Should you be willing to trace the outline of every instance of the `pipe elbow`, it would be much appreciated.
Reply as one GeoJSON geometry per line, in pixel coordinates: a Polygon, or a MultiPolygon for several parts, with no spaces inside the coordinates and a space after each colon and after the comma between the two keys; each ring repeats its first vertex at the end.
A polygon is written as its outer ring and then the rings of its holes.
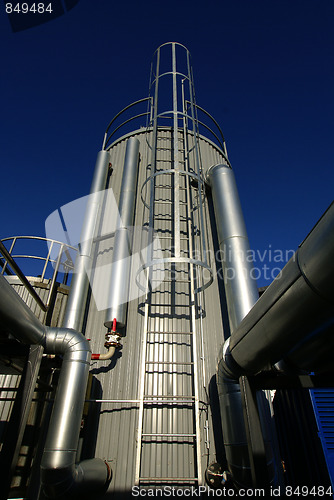
{"type": "Polygon", "coordinates": [[[211,186],[211,177],[213,173],[214,170],[219,170],[222,172],[226,171],[224,170],[230,171],[233,169],[229,165],[222,163],[218,164],[215,164],[210,166],[206,172],[205,175],[205,181],[208,186],[211,186]]]}
{"type": "Polygon", "coordinates": [[[84,335],[71,328],[48,328],[45,337],[45,352],[48,353],[64,355],[68,359],[89,362],[91,355],[91,350],[89,342],[84,336],[84,335]]]}
{"type": "Polygon", "coordinates": [[[241,367],[237,364],[232,355],[230,349],[230,338],[228,338],[222,346],[220,350],[218,361],[217,373],[218,385],[221,380],[225,379],[234,380],[238,380],[240,376],[244,374],[244,372],[241,367]]]}
{"type": "Polygon", "coordinates": [[[68,457],[68,462],[57,463],[57,459],[53,451],[43,455],[43,460],[41,466],[41,479],[44,495],[50,499],[73,500],[78,499],[82,500],[87,499],[96,498],[104,493],[111,479],[111,470],[107,463],[97,458],[82,461],[76,465],[73,459],[73,455],[68,457]]]}

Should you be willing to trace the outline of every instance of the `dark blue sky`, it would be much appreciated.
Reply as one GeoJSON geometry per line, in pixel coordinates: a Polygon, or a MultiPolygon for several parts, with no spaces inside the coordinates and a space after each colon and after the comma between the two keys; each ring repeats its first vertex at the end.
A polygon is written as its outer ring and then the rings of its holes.
{"type": "Polygon", "coordinates": [[[44,220],[56,208],[88,193],[97,152],[101,147],[105,126],[117,112],[131,102],[147,96],[151,56],[159,44],[169,41],[177,41],[186,45],[192,54],[197,102],[214,116],[224,131],[231,163],[235,171],[252,248],[258,251],[295,249],[332,201],[334,182],[334,72],[333,65],[334,43],[334,0],[209,0],[200,3],[186,0],[123,2],[108,0],[82,0],[70,12],[48,23],[13,34],[2,3],[0,17],[1,73],[0,86],[1,129],[0,142],[0,160],[2,176],[1,205],[2,221],[0,237],[27,234],[44,236],[44,220]]]}

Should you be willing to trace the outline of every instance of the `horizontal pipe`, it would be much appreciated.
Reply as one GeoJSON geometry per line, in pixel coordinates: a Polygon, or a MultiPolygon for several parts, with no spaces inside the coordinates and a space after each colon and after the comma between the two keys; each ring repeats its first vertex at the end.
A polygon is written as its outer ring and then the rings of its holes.
{"type": "Polygon", "coordinates": [[[11,285],[9,284],[4,276],[0,275],[0,317],[1,321],[0,326],[1,330],[5,333],[9,333],[18,338],[19,334],[19,340],[25,344],[42,344],[46,332],[46,328],[37,318],[31,310],[23,301],[11,285]]]}
{"type": "Polygon", "coordinates": [[[104,488],[108,481],[110,472],[106,464],[100,459],[93,459],[79,463],[75,462],[89,369],[89,365],[91,353],[89,343],[82,334],[70,329],[45,327],[35,316],[3,276],[0,276],[0,322],[2,331],[9,333],[25,344],[39,344],[43,346],[45,353],[62,355],[63,359],[60,375],[41,464],[41,474],[42,484],[47,498],[74,498],[74,494],[82,497],[90,492],[90,498],[104,488]]]}
{"type": "Polygon", "coordinates": [[[334,204],[332,204],[299,247],[297,251],[245,318],[231,337],[225,349],[226,355],[221,359],[225,370],[234,378],[242,373],[255,374],[268,365],[275,364],[283,358],[297,368],[320,372],[331,368],[330,360],[334,346],[334,290],[333,286],[334,274],[334,204]]]}
{"type": "Polygon", "coordinates": [[[45,312],[47,311],[48,307],[42,300],[39,296],[36,291],[28,280],[7,249],[0,240],[0,252],[4,257],[21,281],[26,288],[42,310],[45,312]]]}

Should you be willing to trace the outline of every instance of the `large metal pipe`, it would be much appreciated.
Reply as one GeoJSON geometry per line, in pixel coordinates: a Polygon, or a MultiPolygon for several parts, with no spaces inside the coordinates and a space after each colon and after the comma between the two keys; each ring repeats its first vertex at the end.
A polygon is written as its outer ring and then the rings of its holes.
{"type": "MultiPolygon", "coordinates": [[[[211,187],[221,258],[230,329],[232,335],[259,297],[257,285],[253,275],[253,266],[248,257],[250,249],[249,242],[233,170],[228,166],[221,163],[210,168],[207,173],[207,181],[211,187]]],[[[222,373],[220,364],[218,364],[217,382],[219,395],[223,432],[224,444],[228,465],[234,482],[238,487],[253,486],[247,438],[244,421],[241,395],[239,383],[222,373]]],[[[270,482],[275,481],[275,472],[272,448],[268,434],[266,430],[270,426],[264,426],[263,436],[267,452],[267,468],[270,482]]],[[[264,420],[269,419],[269,415],[262,415],[264,420]]],[[[223,357],[221,352],[219,358],[223,357]]]]}
{"type": "Polygon", "coordinates": [[[334,347],[334,290],[333,286],[334,274],[334,204],[332,204],[299,247],[297,251],[242,322],[231,337],[221,361],[225,372],[237,377],[240,373],[253,374],[258,372],[269,364],[274,364],[284,358],[291,364],[304,370],[321,372],[332,368],[332,359],[334,347]]]}
{"type": "Polygon", "coordinates": [[[70,329],[45,327],[37,318],[9,284],[4,277],[0,275],[0,326],[2,330],[11,334],[20,341],[27,344],[39,344],[43,346],[46,353],[63,355],[63,361],[45,446],[41,464],[42,483],[46,496],[50,498],[65,498],[72,499],[77,495],[81,498],[91,498],[103,490],[109,479],[109,470],[106,464],[100,459],[87,460],[76,464],[76,453],[88,376],[91,353],[89,343],[82,334],[70,329]]]}
{"type": "Polygon", "coordinates": [[[139,151],[139,140],[131,136],[127,143],[123,172],[119,204],[119,221],[117,229],[115,233],[111,275],[110,282],[110,293],[104,326],[111,328],[113,324],[115,317],[117,321],[117,327],[124,327],[126,322],[127,306],[129,290],[131,259],[131,253],[133,234],[133,229],[138,173],[139,151]]]}
{"type": "Polygon", "coordinates": [[[249,259],[250,247],[234,174],[233,169],[223,163],[210,167],[207,173],[208,182],[211,187],[212,198],[214,207],[221,258],[231,334],[235,330],[243,319],[259,298],[258,290],[256,281],[253,277],[253,268],[252,263],[249,259]]]}
{"type": "Polygon", "coordinates": [[[107,151],[99,151],[97,158],[87,206],[81,235],[80,239],[79,250],[72,279],[68,301],[66,307],[65,316],[63,324],[63,328],[72,328],[81,332],[89,288],[89,276],[87,274],[92,267],[92,254],[93,240],[96,234],[97,226],[103,200],[103,196],[106,185],[110,159],[110,153],[107,151]]]}

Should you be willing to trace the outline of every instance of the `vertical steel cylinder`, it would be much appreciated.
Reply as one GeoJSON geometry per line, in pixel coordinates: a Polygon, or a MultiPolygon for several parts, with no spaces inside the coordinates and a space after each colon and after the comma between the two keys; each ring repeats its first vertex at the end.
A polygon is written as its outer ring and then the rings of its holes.
{"type": "Polygon", "coordinates": [[[106,151],[100,151],[98,154],[85,216],[79,246],[79,253],[76,260],[74,272],[72,279],[63,325],[64,328],[71,328],[81,332],[89,288],[89,278],[87,274],[91,268],[93,239],[95,235],[103,201],[103,191],[105,190],[108,173],[110,158],[110,153],[106,151]]]}
{"type": "Polygon", "coordinates": [[[138,173],[139,151],[139,142],[137,138],[132,137],[128,139],[125,156],[120,196],[119,205],[119,222],[115,233],[110,284],[109,306],[106,313],[105,326],[111,328],[115,317],[117,322],[117,327],[124,327],[126,322],[127,306],[130,281],[131,253],[133,234],[133,229],[138,173]]]}
{"type": "Polygon", "coordinates": [[[222,254],[222,264],[226,294],[226,298],[231,332],[233,332],[252,307],[259,297],[256,281],[253,277],[253,267],[250,258],[250,247],[233,170],[227,165],[220,164],[212,167],[208,171],[207,176],[211,189],[217,226],[220,250],[222,254]]]}
{"type": "MultiPolygon", "coordinates": [[[[220,249],[228,314],[231,334],[236,330],[242,320],[254,305],[259,296],[256,282],[252,274],[253,268],[250,256],[250,247],[233,170],[228,165],[220,164],[210,168],[207,173],[207,179],[211,189],[220,249]]],[[[226,342],[222,347],[219,357],[217,380],[226,457],[234,482],[238,487],[253,486],[247,438],[244,420],[240,388],[238,381],[227,378],[222,370],[221,358],[226,358],[222,351],[229,348],[226,342]]],[[[265,444],[267,451],[267,466],[271,481],[275,479],[275,471],[273,467],[273,455],[269,437],[267,432],[263,432],[265,444]]],[[[270,415],[266,411],[263,416],[265,421],[270,419],[270,415]]],[[[264,398],[264,394],[258,395],[264,398]]]]}

